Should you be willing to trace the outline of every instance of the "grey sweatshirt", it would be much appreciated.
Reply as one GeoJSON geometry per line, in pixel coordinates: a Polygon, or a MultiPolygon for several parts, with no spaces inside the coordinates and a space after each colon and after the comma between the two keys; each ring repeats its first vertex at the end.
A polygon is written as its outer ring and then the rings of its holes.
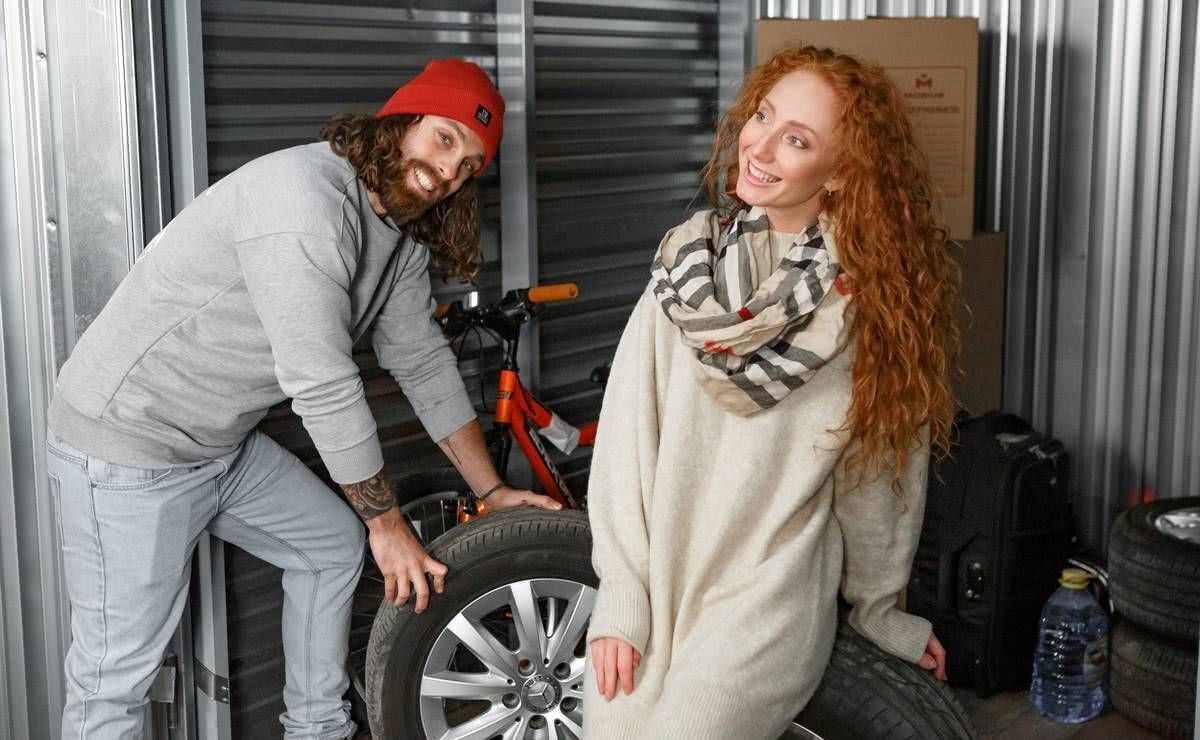
{"type": "Polygon", "coordinates": [[[179,214],[155,239],[80,340],[59,375],[50,410],[50,429],[69,444],[109,462],[153,468],[201,462],[233,451],[273,405],[289,397],[336,483],[366,480],[382,468],[382,451],[351,346],[374,325],[373,343],[380,364],[394,376],[432,438],[439,441],[475,417],[449,346],[431,317],[433,306],[428,272],[429,252],[372,211],[365,191],[349,163],[332,152],[325,142],[283,150],[254,160],[216,183],[179,214]]]}

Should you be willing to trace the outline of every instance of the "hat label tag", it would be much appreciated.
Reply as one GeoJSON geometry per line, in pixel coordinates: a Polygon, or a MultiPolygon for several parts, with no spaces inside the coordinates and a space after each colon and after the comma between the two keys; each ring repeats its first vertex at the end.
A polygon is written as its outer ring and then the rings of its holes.
{"type": "Polygon", "coordinates": [[[479,105],[475,113],[475,118],[485,127],[489,126],[492,115],[490,111],[482,105],[479,105]]]}

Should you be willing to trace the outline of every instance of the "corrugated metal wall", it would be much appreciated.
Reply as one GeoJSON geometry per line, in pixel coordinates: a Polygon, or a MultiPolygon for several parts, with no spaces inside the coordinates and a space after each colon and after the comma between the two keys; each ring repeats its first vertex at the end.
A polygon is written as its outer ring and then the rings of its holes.
{"type": "MultiPolygon", "coordinates": [[[[717,110],[718,56],[718,2],[588,2],[571,0],[534,3],[536,110],[533,138],[536,157],[539,267],[541,283],[572,281],[580,285],[581,299],[549,311],[541,324],[541,387],[544,399],[574,424],[597,417],[602,391],[588,381],[592,368],[610,361],[629,313],[649,278],[649,263],[664,231],[684,220],[698,187],[698,172],[706,158],[717,110]]],[[[563,468],[573,489],[583,490],[590,450],[581,448],[563,468]]]]}
{"type": "Polygon", "coordinates": [[[47,471],[45,445],[46,413],[56,371],[125,274],[139,245],[141,213],[138,197],[136,96],[128,4],[115,0],[3,0],[0,9],[0,569],[0,738],[57,738],[64,698],[63,660],[70,638],[66,589],[59,548],[56,504],[47,471]]]}
{"type": "MultiPolygon", "coordinates": [[[[366,0],[333,4],[244,0],[202,0],[201,17],[209,175],[212,182],[253,158],[287,146],[315,141],[321,123],[340,112],[373,112],[388,98],[397,85],[416,75],[430,58],[461,57],[477,63],[496,77],[495,0],[409,2],[404,4],[366,0]]],[[[232,546],[225,549],[233,738],[278,736],[278,715],[282,710],[283,663],[280,634],[281,572],[232,546]]],[[[422,429],[393,379],[378,366],[366,340],[355,355],[363,372],[369,402],[377,421],[389,471],[398,473],[430,463],[447,464],[422,429]]],[[[486,258],[479,285],[493,298],[499,286],[498,239],[499,209],[498,168],[491,168],[480,182],[486,258]]],[[[319,458],[303,425],[286,404],[272,410],[261,427],[311,465],[319,465],[319,458]]],[[[363,607],[353,621],[352,646],[364,647],[375,609],[363,607]]],[[[469,358],[463,365],[469,389],[477,382],[477,362],[469,358]]],[[[448,300],[460,287],[438,285],[438,294],[448,300]]]]}
{"type": "Polygon", "coordinates": [[[1197,215],[1200,210],[1200,116],[1197,111],[1197,3],[1180,0],[1090,2],[997,0],[829,0],[809,2],[760,1],[761,17],[841,19],[877,16],[978,16],[981,33],[980,113],[977,226],[1009,233],[1009,284],[1005,372],[1005,404],[1063,440],[1073,454],[1080,530],[1087,544],[1100,546],[1116,513],[1144,496],[1181,496],[1200,492],[1200,432],[1193,420],[1200,417],[1200,298],[1197,294],[1197,215]]]}

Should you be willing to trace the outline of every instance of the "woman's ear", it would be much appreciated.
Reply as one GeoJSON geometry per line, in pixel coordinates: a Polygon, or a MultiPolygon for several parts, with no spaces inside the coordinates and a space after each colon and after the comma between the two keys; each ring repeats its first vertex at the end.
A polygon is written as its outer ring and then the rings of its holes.
{"type": "Polygon", "coordinates": [[[844,179],[839,175],[835,173],[823,184],[824,189],[830,193],[835,193],[843,187],[844,183],[844,179]]]}

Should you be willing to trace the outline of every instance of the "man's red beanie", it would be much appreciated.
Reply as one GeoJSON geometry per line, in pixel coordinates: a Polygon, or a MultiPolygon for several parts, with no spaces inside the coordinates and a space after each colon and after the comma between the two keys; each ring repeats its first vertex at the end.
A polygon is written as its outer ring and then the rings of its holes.
{"type": "Polygon", "coordinates": [[[396,90],[388,101],[376,114],[377,118],[395,114],[429,114],[453,119],[466,125],[481,137],[485,150],[484,163],[479,173],[485,169],[494,157],[501,141],[505,105],[500,93],[485,72],[477,65],[460,59],[432,60],[419,75],[396,90]]]}

